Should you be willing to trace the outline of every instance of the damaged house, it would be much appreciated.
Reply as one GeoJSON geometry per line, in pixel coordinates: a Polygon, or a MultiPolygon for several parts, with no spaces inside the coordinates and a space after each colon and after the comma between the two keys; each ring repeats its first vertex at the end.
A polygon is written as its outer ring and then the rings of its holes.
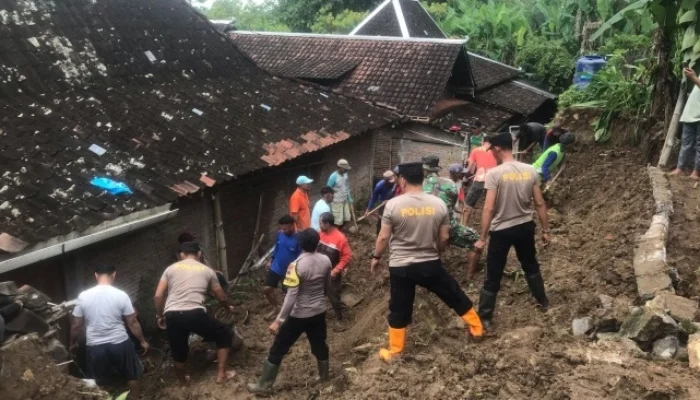
{"type": "Polygon", "coordinates": [[[354,166],[351,177],[357,196],[368,191],[372,174],[373,131],[388,127],[398,117],[389,111],[343,95],[319,90],[309,85],[272,77],[254,64],[184,0],[40,0],[2,3],[0,11],[0,280],[32,285],[58,303],[72,298],[95,281],[91,270],[96,262],[112,262],[118,269],[117,285],[128,292],[143,314],[148,315],[154,286],[162,270],[175,259],[178,234],[189,231],[200,241],[212,266],[234,275],[260,235],[275,232],[278,218],[287,211],[287,198],[295,189],[294,179],[302,173],[315,179],[314,198],[341,156],[354,166]],[[94,178],[104,178],[127,187],[118,195],[95,185],[94,178]]]}
{"type": "Polygon", "coordinates": [[[375,134],[374,151],[374,172],[376,176],[399,162],[416,160],[428,153],[439,155],[443,165],[463,161],[466,154],[464,150],[464,135],[477,119],[483,123],[487,132],[507,130],[509,126],[526,121],[549,121],[555,110],[554,96],[518,80],[520,73],[517,69],[468,52],[466,39],[447,39],[420,3],[412,0],[386,0],[375,10],[349,35],[330,35],[233,31],[228,32],[240,49],[259,65],[273,75],[316,84],[342,94],[394,109],[410,120],[399,128],[375,134]],[[448,128],[461,127],[462,133],[449,132],[448,128]]]}

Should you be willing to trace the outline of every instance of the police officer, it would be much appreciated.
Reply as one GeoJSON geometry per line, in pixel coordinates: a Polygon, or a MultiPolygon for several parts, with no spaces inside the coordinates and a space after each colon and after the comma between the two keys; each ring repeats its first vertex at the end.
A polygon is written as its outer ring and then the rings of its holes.
{"type": "Polygon", "coordinates": [[[479,234],[473,229],[463,225],[454,217],[453,209],[458,197],[458,191],[456,185],[452,180],[440,177],[438,174],[441,168],[439,165],[439,157],[432,155],[422,157],[422,167],[424,172],[423,189],[424,192],[436,196],[442,200],[448,209],[449,215],[449,243],[457,247],[468,249],[468,257],[467,276],[468,280],[472,280],[479,258],[480,260],[482,250],[478,249],[474,246],[480,238],[479,234]]]}
{"type": "Polygon", "coordinates": [[[442,265],[440,256],[447,248],[450,226],[448,208],[442,200],[423,192],[423,163],[407,163],[399,165],[399,176],[398,183],[404,191],[403,195],[394,198],[386,204],[381,228],[372,257],[371,269],[373,273],[386,249],[390,247],[389,263],[391,292],[389,308],[389,348],[381,350],[379,354],[381,359],[388,362],[399,356],[403,350],[405,342],[406,327],[411,323],[416,284],[424,287],[435,294],[462,318],[469,328],[470,335],[475,338],[481,338],[483,334],[482,324],[470,300],[452,276],[448,274],[442,265]]]}
{"type": "MultiPolygon", "coordinates": [[[[489,236],[487,259],[486,276],[479,303],[479,313],[485,327],[489,327],[496,305],[496,300],[510,248],[514,247],[530,290],[542,310],[547,310],[549,302],[545,292],[544,282],[536,256],[535,234],[536,228],[533,218],[533,203],[539,217],[543,243],[547,244],[551,240],[546,207],[538,181],[536,169],[532,166],[515,160],[512,151],[513,142],[509,133],[501,133],[485,139],[490,143],[490,148],[500,165],[488,171],[484,187],[487,191],[483,212],[481,225],[483,238],[489,236]]],[[[482,248],[486,245],[484,240],[479,240],[475,247],[482,248]]]]}

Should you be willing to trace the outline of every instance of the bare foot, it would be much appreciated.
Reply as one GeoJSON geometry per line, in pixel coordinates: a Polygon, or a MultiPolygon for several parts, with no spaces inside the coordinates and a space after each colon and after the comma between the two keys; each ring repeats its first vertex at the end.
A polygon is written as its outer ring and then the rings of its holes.
{"type": "Polygon", "coordinates": [[[225,383],[237,375],[235,371],[227,371],[223,374],[219,373],[217,375],[216,383],[219,384],[225,383]]]}
{"type": "Polygon", "coordinates": [[[674,176],[679,176],[683,174],[683,171],[681,169],[677,168],[671,172],[667,175],[674,176]]]}
{"type": "Polygon", "coordinates": [[[698,173],[697,171],[693,171],[690,176],[690,179],[697,180],[699,179],[698,173]]]}

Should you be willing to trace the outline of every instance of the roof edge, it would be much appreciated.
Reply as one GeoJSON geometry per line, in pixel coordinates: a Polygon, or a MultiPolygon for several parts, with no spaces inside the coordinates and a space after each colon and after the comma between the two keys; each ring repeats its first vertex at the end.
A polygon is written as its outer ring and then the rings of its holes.
{"type": "Polygon", "coordinates": [[[389,4],[393,0],[385,0],[378,6],[364,19],[348,34],[354,37],[355,33],[364,27],[364,25],[374,18],[381,10],[389,4]]]}
{"type": "Polygon", "coordinates": [[[506,67],[515,71],[521,72],[521,70],[520,69],[510,65],[497,61],[481,55],[477,54],[473,52],[468,52],[467,51],[468,55],[488,61],[506,67]]]}
{"type": "Polygon", "coordinates": [[[238,34],[246,35],[275,36],[300,37],[325,38],[330,39],[364,40],[381,41],[394,41],[447,44],[455,44],[464,45],[468,42],[469,38],[459,39],[418,38],[413,38],[378,36],[343,35],[335,34],[292,33],[286,32],[241,31],[237,30],[228,32],[229,35],[238,34]]]}
{"type": "Polygon", "coordinates": [[[516,79],[511,82],[526,89],[551,99],[556,99],[558,96],[555,94],[547,91],[528,84],[524,82],[520,81],[516,79]]]}

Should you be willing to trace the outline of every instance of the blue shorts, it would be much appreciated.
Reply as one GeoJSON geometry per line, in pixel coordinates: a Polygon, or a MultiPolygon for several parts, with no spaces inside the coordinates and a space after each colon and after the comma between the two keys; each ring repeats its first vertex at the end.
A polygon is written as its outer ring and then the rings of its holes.
{"type": "Polygon", "coordinates": [[[114,370],[127,381],[139,380],[143,373],[143,366],[136,352],[134,343],[129,339],[121,343],[115,344],[110,343],[91,346],[87,346],[86,362],[87,366],[87,373],[89,377],[94,379],[99,383],[108,381],[114,370]]]}

